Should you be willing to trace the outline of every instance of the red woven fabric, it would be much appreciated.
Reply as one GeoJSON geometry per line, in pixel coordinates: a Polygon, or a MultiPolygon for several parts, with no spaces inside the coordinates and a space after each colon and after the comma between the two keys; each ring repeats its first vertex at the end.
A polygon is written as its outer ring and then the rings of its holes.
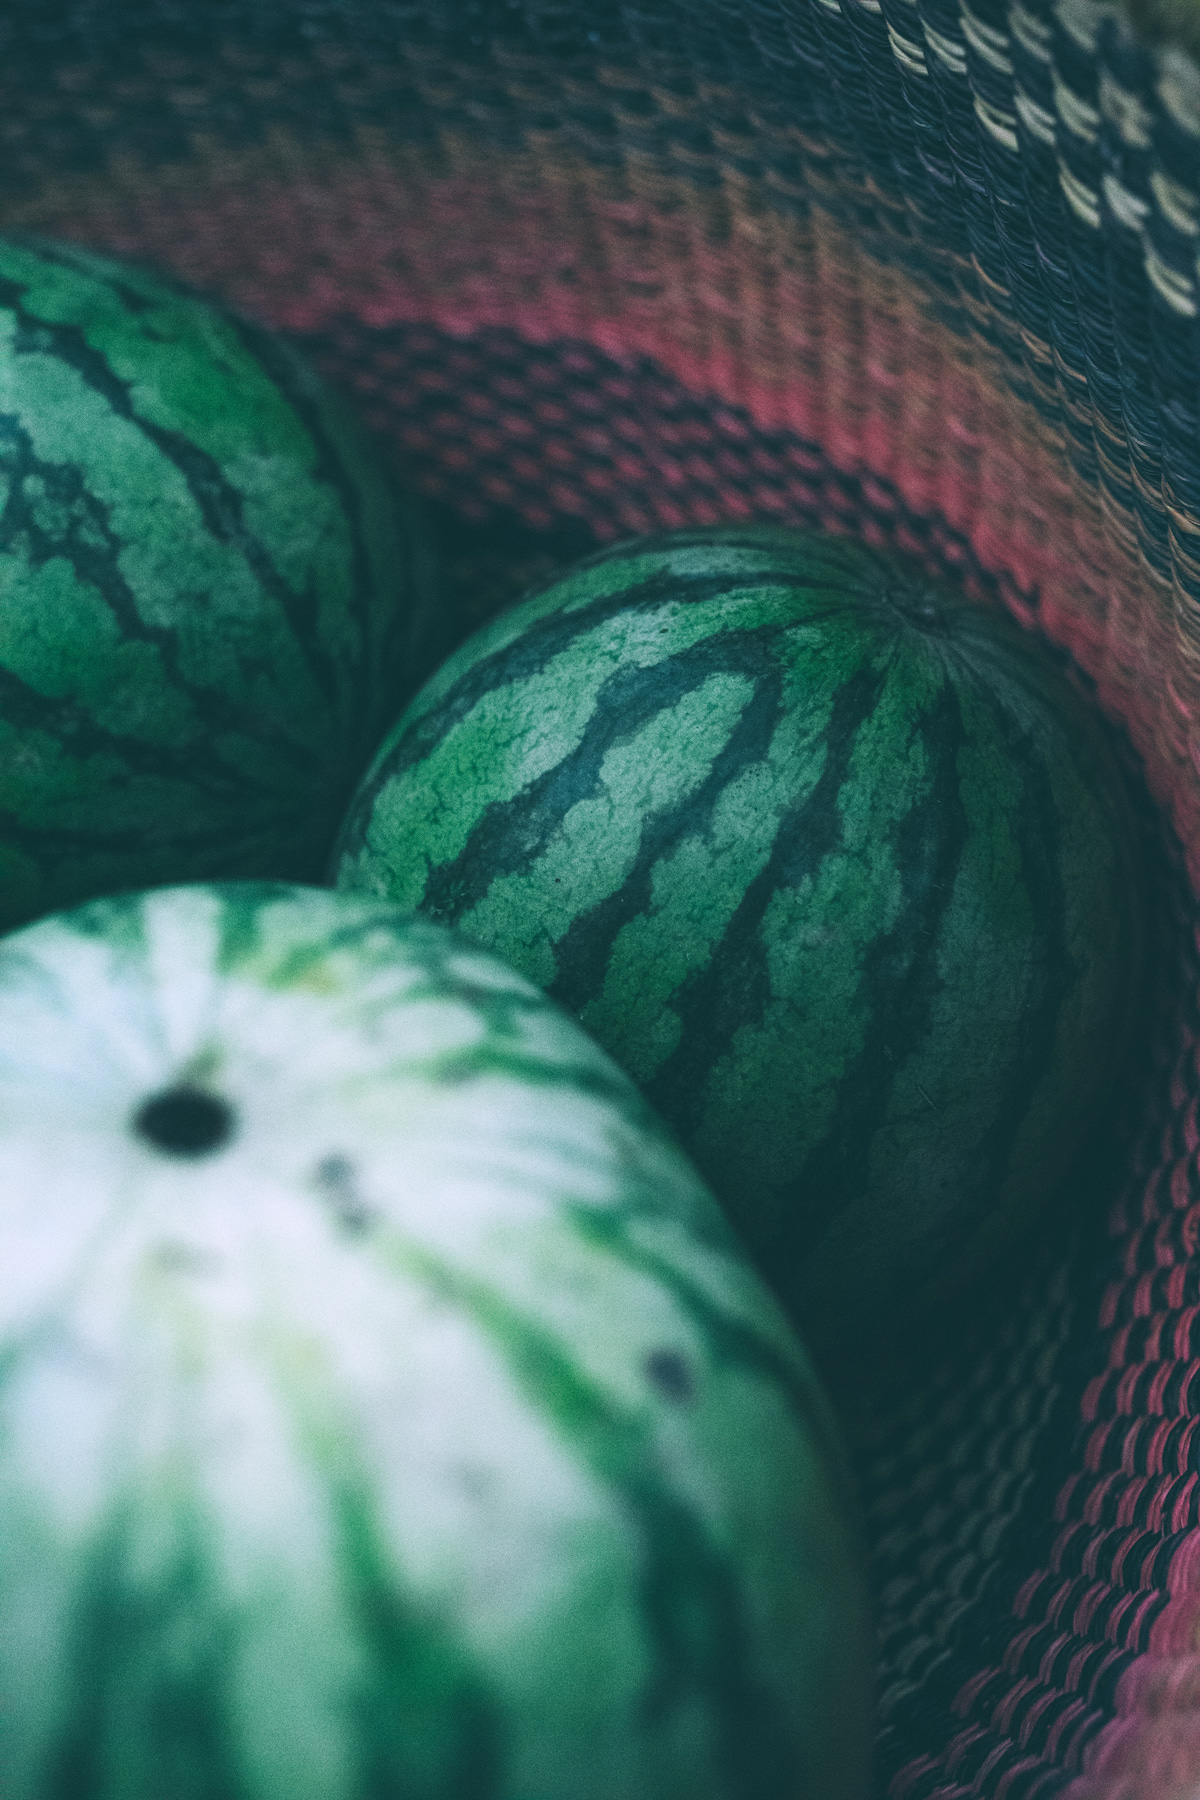
{"type": "Polygon", "coordinates": [[[165,267],[294,335],[360,406],[444,524],[460,632],[546,569],[597,542],[658,526],[758,517],[822,525],[904,550],[1014,613],[1069,652],[1135,753],[1147,797],[1146,854],[1159,879],[1154,1041],[1130,1086],[1125,1160],[1066,1234],[1048,1232],[943,1339],[907,1347],[845,1395],[870,1531],[880,1630],[879,1789],[893,1800],[1192,1800],[1200,1791],[1200,957],[1200,679],[1195,652],[1200,482],[1189,456],[1199,364],[1186,308],[1162,296],[1194,271],[1194,243],[1179,226],[1200,187],[1200,126],[1190,81],[1084,12],[897,4],[697,5],[690,39],[664,8],[597,8],[596,48],[574,33],[575,9],[528,5],[469,44],[435,4],[386,10],[356,37],[359,9],[313,9],[313,32],[282,45],[231,22],[203,41],[152,38],[129,12],[125,63],[81,28],[45,54],[40,87],[0,73],[0,112],[18,180],[0,184],[0,224],[74,239],[165,267]],[[1126,194],[1148,207],[1153,229],[1121,225],[1126,194]],[[90,130],[90,155],[62,148],[90,130]]]}

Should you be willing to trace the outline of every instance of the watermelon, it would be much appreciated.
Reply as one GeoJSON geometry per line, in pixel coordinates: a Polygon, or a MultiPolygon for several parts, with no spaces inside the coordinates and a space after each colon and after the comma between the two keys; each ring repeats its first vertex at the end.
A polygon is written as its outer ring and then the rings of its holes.
{"type": "Polygon", "coordinates": [[[147,274],[67,245],[0,239],[0,929],[109,890],[212,877],[319,878],[350,793],[397,708],[434,595],[430,556],[414,509],[376,465],[357,424],[286,345],[259,328],[147,274]]]}
{"type": "Polygon", "coordinates": [[[968,602],[896,561],[828,536],[766,527],[682,532],[620,545],[582,562],[473,637],[426,683],[380,749],[347,815],[332,865],[338,887],[392,897],[492,948],[569,1008],[634,1077],[692,1155],[819,1355],[941,1310],[1065,1189],[1109,1102],[1137,1014],[1143,933],[1137,817],[1125,781],[1094,711],[1042,646],[1004,614],[968,602]]]}
{"type": "Polygon", "coordinates": [[[829,1409],[798,1340],[700,1181],[628,1080],[573,1021],[501,962],[385,902],[288,883],[181,886],[96,901],[13,932],[0,945],[0,1784],[5,1800],[847,1800],[865,1793],[869,1648],[853,1499],[829,1409]]]}

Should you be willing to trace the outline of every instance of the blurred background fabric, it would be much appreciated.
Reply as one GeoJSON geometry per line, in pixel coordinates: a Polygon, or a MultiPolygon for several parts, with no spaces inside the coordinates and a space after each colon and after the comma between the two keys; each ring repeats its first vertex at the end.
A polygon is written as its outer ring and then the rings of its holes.
{"type": "Polygon", "coordinates": [[[1200,72],[1173,12],[1138,17],[1086,0],[299,0],[0,0],[0,229],[62,237],[157,266],[287,333],[357,405],[399,471],[429,502],[449,571],[441,649],[551,570],[604,542],[658,527],[754,519],[822,526],[904,552],[1050,639],[1096,697],[1137,780],[1157,898],[1151,1039],[1124,1093],[1112,1153],[1073,1212],[1049,1225],[960,1319],[847,1378],[843,1404],[863,1491],[879,1627],[877,1791],[891,1800],[1194,1800],[1200,1793],[1200,969],[1196,936],[1200,887],[1200,72]]]}

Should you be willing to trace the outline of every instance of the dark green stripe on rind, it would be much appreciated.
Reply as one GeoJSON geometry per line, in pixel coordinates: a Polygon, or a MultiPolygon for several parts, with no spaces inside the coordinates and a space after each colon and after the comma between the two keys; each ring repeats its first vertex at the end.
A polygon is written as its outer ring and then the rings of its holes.
{"type": "MultiPolygon", "coordinates": [[[[431,870],[421,909],[444,924],[455,925],[486,884],[502,875],[531,870],[546,839],[573,805],[600,792],[602,764],[614,744],[613,719],[620,719],[620,737],[631,737],[656,715],[698,689],[715,674],[753,673],[763,654],[758,641],[778,634],[765,628],[759,633],[724,632],[717,640],[707,639],[652,670],[619,668],[600,688],[593,715],[576,750],[507,801],[493,803],[483,812],[460,856],[431,870]]],[[[648,897],[642,877],[680,827],[677,812],[647,815],[642,824],[635,873],[607,903],[578,918],[555,948],[560,974],[553,987],[556,999],[577,1009],[593,988],[620,924],[641,909],[648,897]]],[[[781,683],[778,678],[758,683],[727,741],[685,806],[687,819],[700,826],[736,769],[765,752],[781,711],[781,683]]]]}
{"type": "MultiPolygon", "coordinates": [[[[833,1124],[784,1197],[779,1216],[796,1222],[783,1235],[779,1249],[795,1263],[816,1233],[801,1229],[807,1194],[826,1197],[825,1225],[843,1194],[868,1190],[871,1164],[853,1122],[872,1115],[888,1130],[888,1099],[898,1068],[930,1032],[932,1002],[945,984],[938,968],[956,875],[970,851],[970,828],[956,763],[966,740],[957,693],[947,686],[929,726],[935,781],[905,822],[898,861],[904,880],[915,888],[912,909],[901,909],[907,929],[868,946],[862,962],[862,989],[872,996],[871,1031],[855,1064],[845,1075],[833,1124]],[[912,930],[914,917],[925,929],[912,930]]],[[[1016,736],[1004,714],[984,695],[1012,774],[1021,786],[1014,816],[1020,847],[1019,896],[1030,916],[1027,984],[1019,1000],[1019,1049],[992,1077],[999,1082],[989,1092],[990,1124],[973,1148],[968,1205],[962,1206],[948,1193],[941,1227],[908,1247],[904,1274],[914,1282],[949,1251],[962,1249],[976,1229],[979,1215],[996,1209],[1007,1187],[1017,1128],[1054,1057],[1059,1013],[1078,973],[1067,945],[1063,885],[1058,863],[1060,820],[1049,791],[1043,759],[1034,746],[1016,736]]],[[[1015,897],[1002,894],[997,880],[996,904],[1015,897]]],[[[936,1115],[939,1101],[931,1094],[930,1112],[936,1115]]]]}
{"type": "Polygon", "coordinates": [[[22,545],[30,567],[40,567],[52,558],[67,560],[78,578],[103,597],[126,644],[140,640],[152,646],[162,662],[161,679],[185,695],[199,726],[180,749],[103,727],[75,697],[41,692],[0,664],[0,720],[24,733],[46,731],[80,758],[111,752],[136,772],[174,779],[192,777],[201,788],[233,793],[248,779],[244,771],[225,762],[218,749],[222,734],[233,730],[260,743],[264,751],[311,775],[316,754],[279,730],[269,718],[252,718],[214,688],[187,681],[178,664],[177,630],[150,624],[141,617],[135,595],[118,564],[123,544],[110,530],[108,506],[87,491],[78,467],[45,462],[36,457],[27,433],[15,417],[0,415],[0,477],[7,476],[7,495],[0,511],[0,550],[9,553],[22,545]],[[32,475],[41,484],[46,504],[58,515],[70,509],[74,524],[66,530],[57,516],[53,532],[40,523],[25,486],[32,475]]]}
{"type": "Polygon", "coordinates": [[[46,1800],[125,1800],[134,1795],[175,1800],[252,1800],[237,1753],[233,1698],[240,1633],[237,1612],[211,1578],[212,1545],[202,1520],[191,1505],[182,1502],[171,1517],[167,1553],[157,1531],[147,1533],[162,1564],[154,1575],[131,1567],[146,1550],[147,1522],[133,1501],[117,1506],[92,1544],[79,1584],[66,1659],[67,1710],[47,1757],[39,1793],[46,1800]]]}
{"type": "MultiPolygon", "coordinates": [[[[869,1035],[853,1054],[855,1021],[847,1019],[841,1048],[850,1058],[837,1079],[837,1108],[821,1145],[782,1188],[772,1192],[756,1169],[753,1148],[708,1173],[727,1192],[739,1164],[752,1172],[753,1198],[736,1219],[757,1251],[781,1257],[777,1267],[794,1268],[798,1245],[808,1250],[850,1194],[863,1191],[873,1138],[862,1131],[864,1118],[885,1119],[896,1065],[925,1028],[930,990],[936,983],[937,938],[925,927],[935,925],[945,897],[917,915],[918,929],[913,933],[913,902],[923,903],[952,877],[962,837],[953,792],[922,796],[922,806],[904,819],[896,860],[902,879],[912,888],[900,910],[902,937],[889,933],[870,942],[862,968],[862,991],[870,994],[869,1035]],[[913,856],[911,838],[928,831],[931,814],[937,843],[928,859],[913,856]],[[885,1045],[894,1052],[895,1064],[880,1053],[885,1045]],[[951,801],[945,813],[938,810],[938,799],[951,801]]],[[[705,966],[687,980],[671,1003],[680,1020],[679,1044],[646,1085],[647,1096],[690,1143],[703,1126],[714,1045],[727,1046],[747,1022],[763,1016],[775,990],[767,960],[772,946],[764,934],[765,914],[779,892],[814,880],[826,860],[842,852],[845,821],[840,805],[862,720],[875,706],[886,677],[871,667],[861,669],[837,692],[826,737],[827,757],[815,786],[780,820],[765,866],[751,881],[705,966]]],[[[949,693],[937,710],[939,725],[957,710],[949,693]]],[[[806,1095],[793,1092],[786,1098],[802,1109],[806,1095]]]]}
{"type": "MultiPolygon", "coordinates": [[[[258,364],[269,373],[305,427],[314,448],[313,479],[334,490],[352,532],[352,578],[349,599],[339,608],[340,620],[355,622],[365,672],[364,697],[347,709],[344,724],[354,763],[360,769],[377,747],[381,733],[415,683],[403,653],[405,645],[416,648],[421,632],[430,628],[425,615],[434,600],[428,591],[436,581],[410,501],[398,494],[388,496],[406,528],[407,541],[395,546],[404,566],[387,569],[373,567],[369,546],[379,542],[379,522],[369,518],[365,484],[352,478],[346,460],[355,436],[333,395],[315,388],[310,371],[280,340],[251,321],[234,316],[230,322],[258,364]],[[396,604],[392,588],[412,595],[407,609],[396,604]]],[[[322,623],[314,591],[295,595],[293,626],[299,637],[316,641],[322,623]]],[[[385,478],[380,467],[370,471],[376,488],[385,478]]],[[[344,681],[331,696],[346,705],[344,681]]],[[[378,511],[381,496],[375,491],[370,504],[378,511]]],[[[357,454],[365,457],[370,452],[364,440],[357,454]]],[[[388,535],[400,535],[389,521],[388,535]]]]}
{"type": "MultiPolygon", "coordinates": [[[[44,1765],[43,1800],[127,1800],[134,1794],[165,1800],[260,1800],[262,1791],[244,1754],[239,1661],[250,1620],[232,1597],[218,1565],[215,1517],[205,1523],[188,1497],[165,1511],[162,1497],[146,1495],[124,1501],[92,1543],[74,1611],[67,1659],[69,1704],[44,1765]],[[162,1564],[152,1576],[145,1562],[150,1545],[162,1564]]],[[[348,1793],[356,1800],[493,1800],[501,1790],[504,1725],[494,1693],[462,1647],[403,1591],[388,1564],[368,1494],[345,1480],[332,1483],[328,1498],[343,1596],[366,1667],[340,1699],[357,1764],[348,1793]]]]}
{"type": "MultiPolygon", "coordinates": [[[[151,1494],[122,1501],[91,1545],[73,1616],[67,1658],[69,1703],[46,1761],[45,1800],[121,1800],[135,1792],[187,1800],[257,1800],[241,1751],[238,1661],[247,1624],[215,1563],[215,1517],[206,1525],[184,1483],[174,1508],[151,1494]],[[161,1566],[151,1575],[144,1560],[150,1543],[161,1566]]],[[[755,1674],[755,1635],[734,1563],[668,1483],[650,1428],[599,1391],[555,1337],[489,1286],[413,1244],[391,1242],[396,1263],[482,1330],[546,1428],[610,1491],[635,1529],[644,1560],[627,1574],[638,1599],[653,1663],[632,1728],[655,1738],[698,1702],[716,1722],[722,1793],[730,1800],[771,1800],[808,1791],[792,1705],[755,1674]]],[[[408,1593],[386,1547],[366,1486],[322,1471],[314,1459],[314,1480],[326,1480],[341,1593],[366,1663],[342,1696],[358,1771],[350,1792],[367,1800],[494,1800],[506,1787],[507,1726],[498,1690],[460,1642],[408,1593]]],[[[704,1318],[716,1357],[794,1393],[796,1374],[751,1335],[693,1296],[688,1311],[704,1318]]],[[[811,1397],[804,1394],[799,1418],[812,1419],[811,1397]]]]}
{"type": "Polygon", "coordinates": [[[495,1690],[451,1631],[423,1613],[400,1588],[386,1552],[384,1534],[367,1487],[343,1480],[335,1483],[329,1498],[337,1533],[338,1567],[357,1638],[368,1650],[369,1675],[347,1698],[347,1711],[357,1725],[357,1768],[353,1791],[356,1800],[494,1800],[502,1791],[506,1733],[504,1715],[495,1690]]]}
{"type": "Polygon", "coordinates": [[[716,1723],[720,1771],[727,1800],[781,1800],[781,1796],[806,1793],[806,1773],[792,1709],[755,1671],[755,1635],[734,1563],[668,1483],[651,1427],[642,1419],[624,1411],[589,1380],[554,1335],[508,1302],[498,1291],[419,1246],[391,1244],[399,1264],[427,1284],[431,1292],[463,1310],[491,1342],[534,1411],[614,1495],[635,1526],[645,1557],[637,1583],[655,1670],[643,1693],[643,1730],[662,1730],[670,1716],[699,1703],[716,1723]]]}

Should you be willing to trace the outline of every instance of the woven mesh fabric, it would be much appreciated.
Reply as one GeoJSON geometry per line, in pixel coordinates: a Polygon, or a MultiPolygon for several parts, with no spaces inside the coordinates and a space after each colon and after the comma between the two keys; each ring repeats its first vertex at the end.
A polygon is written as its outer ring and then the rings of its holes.
{"type": "Polygon", "coordinates": [[[1112,9],[1077,0],[527,0],[43,0],[0,3],[0,229],[32,229],[158,264],[288,332],[345,388],[434,511],[450,568],[445,643],[551,569],[598,543],[652,526],[753,518],[820,524],[908,552],[1048,636],[1082,671],[1136,766],[1158,899],[1152,1041],[1124,1096],[1119,1155],[1074,1215],[1046,1230],[963,1319],[922,1345],[897,1345],[887,1373],[847,1372],[843,1403],[862,1481],[880,1626],[878,1792],[895,1800],[1193,1800],[1200,1791],[1200,952],[1200,377],[1196,250],[1200,225],[1200,74],[1180,50],[1137,42],[1112,9]]]}

